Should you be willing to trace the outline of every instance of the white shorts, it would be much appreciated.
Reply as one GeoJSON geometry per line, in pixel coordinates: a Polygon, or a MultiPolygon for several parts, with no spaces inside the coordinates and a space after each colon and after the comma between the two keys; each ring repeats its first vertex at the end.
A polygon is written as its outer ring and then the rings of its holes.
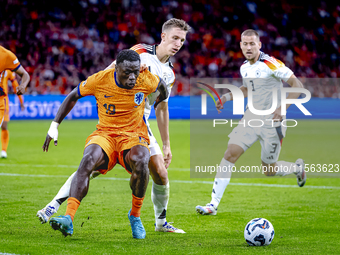
{"type": "Polygon", "coordinates": [[[146,123],[148,131],[150,142],[149,148],[150,150],[150,157],[156,155],[163,155],[159,145],[156,140],[152,132],[149,124],[147,120],[146,123]]]}
{"type": "Polygon", "coordinates": [[[277,162],[280,154],[282,140],[284,136],[285,130],[282,130],[282,126],[276,127],[252,127],[248,126],[244,127],[241,123],[229,134],[229,140],[228,144],[235,144],[241,147],[245,152],[249,148],[259,139],[261,146],[261,159],[264,163],[271,164],[277,162]]]}

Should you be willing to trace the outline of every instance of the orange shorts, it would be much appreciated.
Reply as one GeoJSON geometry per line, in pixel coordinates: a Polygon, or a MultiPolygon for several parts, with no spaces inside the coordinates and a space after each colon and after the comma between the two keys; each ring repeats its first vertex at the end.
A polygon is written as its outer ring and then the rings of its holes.
{"type": "Polygon", "coordinates": [[[126,167],[124,163],[123,155],[124,151],[132,148],[137,145],[141,145],[149,149],[148,147],[149,143],[148,139],[138,136],[138,134],[134,133],[131,135],[124,134],[122,135],[117,135],[116,133],[108,131],[102,131],[96,130],[88,137],[86,141],[85,148],[91,144],[96,144],[100,146],[104,150],[108,157],[109,161],[107,169],[97,169],[101,174],[105,174],[109,171],[118,163],[126,169],[130,173],[131,173],[126,167]]]}

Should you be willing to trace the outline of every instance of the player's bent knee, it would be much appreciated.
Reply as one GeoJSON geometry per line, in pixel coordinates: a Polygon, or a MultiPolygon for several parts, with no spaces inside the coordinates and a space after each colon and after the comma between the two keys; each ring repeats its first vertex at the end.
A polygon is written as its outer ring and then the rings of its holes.
{"type": "Polygon", "coordinates": [[[89,172],[89,174],[99,166],[103,164],[105,164],[106,160],[104,159],[106,158],[100,146],[93,146],[93,147],[87,150],[85,150],[81,163],[80,168],[84,169],[87,172],[89,172]]]}
{"type": "Polygon", "coordinates": [[[135,165],[137,169],[145,171],[146,171],[146,169],[149,174],[148,161],[143,158],[142,159],[135,161],[135,165]]]}
{"type": "Polygon", "coordinates": [[[276,168],[275,170],[276,163],[274,163],[268,164],[262,161],[262,167],[263,173],[267,176],[274,176],[276,173],[276,168]]]}
{"type": "Polygon", "coordinates": [[[233,163],[235,163],[238,159],[244,152],[244,150],[241,146],[234,144],[229,144],[227,149],[224,155],[224,158],[230,162],[233,163]]]}
{"type": "Polygon", "coordinates": [[[133,147],[130,151],[130,160],[134,162],[144,162],[148,163],[150,158],[150,154],[147,148],[146,147],[137,145],[138,146],[133,147]]]}
{"type": "Polygon", "coordinates": [[[130,158],[133,163],[137,164],[141,164],[146,165],[146,169],[147,168],[149,160],[149,156],[146,154],[134,154],[133,156],[132,154],[130,158]]]}
{"type": "Polygon", "coordinates": [[[238,153],[231,149],[227,149],[227,151],[225,153],[224,158],[228,161],[232,163],[235,163],[240,156],[238,153]]]}
{"type": "Polygon", "coordinates": [[[89,174],[98,167],[102,165],[106,165],[108,162],[108,158],[106,154],[100,146],[96,144],[90,144],[90,145],[86,147],[83,156],[79,169],[83,169],[87,172],[90,171],[90,173],[89,174]]]}
{"type": "Polygon", "coordinates": [[[85,153],[81,162],[81,166],[80,168],[85,170],[86,172],[90,172],[90,173],[95,169],[96,165],[96,161],[94,157],[91,153],[87,153],[86,155],[85,153]]]}

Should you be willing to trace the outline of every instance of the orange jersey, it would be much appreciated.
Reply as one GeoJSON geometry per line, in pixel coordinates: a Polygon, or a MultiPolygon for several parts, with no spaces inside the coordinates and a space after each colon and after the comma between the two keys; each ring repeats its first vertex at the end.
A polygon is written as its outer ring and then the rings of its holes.
{"type": "Polygon", "coordinates": [[[96,129],[105,131],[106,130],[114,133],[118,135],[138,135],[145,138],[149,141],[146,124],[143,118],[146,97],[150,94],[156,91],[160,82],[160,78],[152,74],[147,70],[141,73],[138,78],[135,87],[131,89],[124,89],[118,82],[115,69],[109,69],[104,71],[101,71],[89,77],[78,85],[78,94],[81,96],[85,96],[92,95],[96,97],[98,110],[99,122],[96,129]]]}
{"type": "Polygon", "coordinates": [[[15,75],[15,73],[8,70],[6,70],[3,72],[3,76],[1,82],[2,83],[1,86],[2,87],[5,94],[8,95],[8,81],[11,81],[13,83],[14,80],[16,80],[15,75]]]}
{"type": "Polygon", "coordinates": [[[4,71],[7,70],[15,71],[16,70],[20,67],[20,63],[15,55],[10,51],[1,46],[0,47],[0,96],[5,95],[4,89],[2,86],[2,80],[4,75],[4,71]]]}

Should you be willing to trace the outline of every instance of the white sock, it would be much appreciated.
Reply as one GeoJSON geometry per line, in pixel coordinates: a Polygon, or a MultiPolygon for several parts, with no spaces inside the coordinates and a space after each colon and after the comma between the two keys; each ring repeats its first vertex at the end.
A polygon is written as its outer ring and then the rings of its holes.
{"type": "Polygon", "coordinates": [[[73,178],[76,172],[74,172],[67,180],[64,184],[60,189],[56,196],[53,199],[46,207],[48,206],[52,206],[53,207],[57,210],[58,210],[60,206],[69,196],[70,188],[72,181],[73,178]]]}
{"type": "MultiPolygon", "coordinates": [[[[49,206],[54,207],[57,212],[59,208],[62,203],[69,197],[70,187],[74,176],[76,172],[74,172],[68,179],[60,189],[58,193],[49,204],[46,205],[47,208],[49,206]]],[[[99,174],[97,171],[93,171],[90,176],[90,180],[91,180],[98,176],[99,174]]]]}
{"type": "Polygon", "coordinates": [[[213,190],[211,195],[212,199],[210,203],[211,205],[212,203],[215,208],[217,208],[223,196],[223,194],[226,188],[230,181],[231,174],[231,170],[234,165],[234,164],[222,158],[220,165],[220,168],[222,171],[217,172],[214,182],[213,186],[213,190]],[[230,171],[223,171],[223,169],[227,170],[228,169],[230,171]]]}
{"type": "Polygon", "coordinates": [[[293,173],[296,174],[298,172],[299,168],[296,164],[296,163],[289,162],[283,161],[278,161],[277,164],[277,171],[275,175],[278,176],[283,176],[288,175],[293,173]]]}
{"type": "Polygon", "coordinates": [[[154,181],[152,185],[151,198],[154,205],[154,210],[155,214],[156,224],[157,227],[161,227],[165,224],[166,220],[166,214],[167,206],[169,198],[169,182],[165,185],[158,185],[154,181]]]}

